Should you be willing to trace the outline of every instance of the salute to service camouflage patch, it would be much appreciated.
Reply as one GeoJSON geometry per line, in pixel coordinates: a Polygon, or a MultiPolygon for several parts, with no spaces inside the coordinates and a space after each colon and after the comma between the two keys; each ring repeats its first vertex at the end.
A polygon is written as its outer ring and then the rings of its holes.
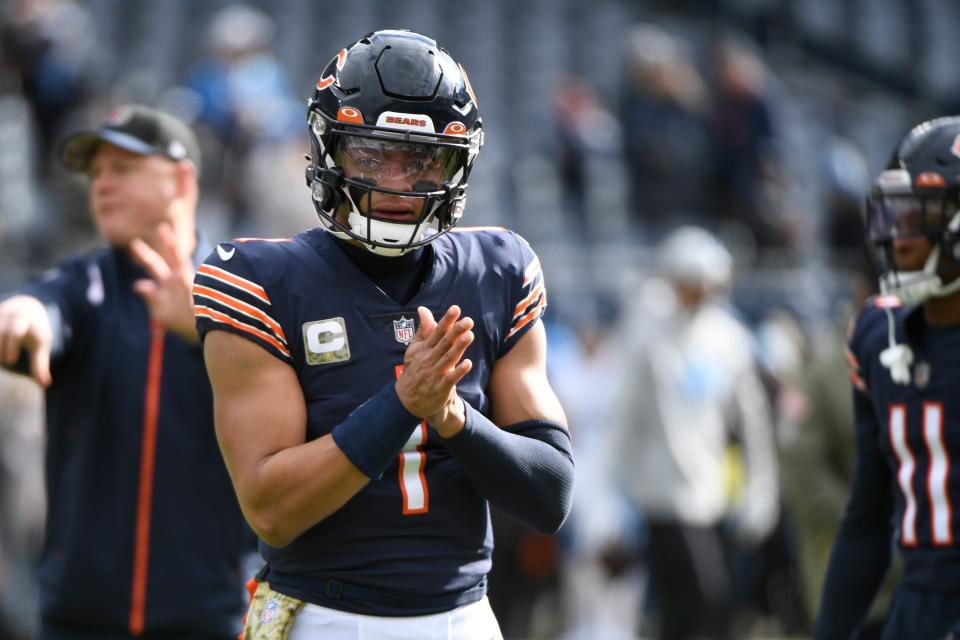
{"type": "Polygon", "coordinates": [[[296,616],[304,605],[303,601],[272,590],[267,582],[260,582],[249,607],[241,640],[287,640],[296,616]]]}

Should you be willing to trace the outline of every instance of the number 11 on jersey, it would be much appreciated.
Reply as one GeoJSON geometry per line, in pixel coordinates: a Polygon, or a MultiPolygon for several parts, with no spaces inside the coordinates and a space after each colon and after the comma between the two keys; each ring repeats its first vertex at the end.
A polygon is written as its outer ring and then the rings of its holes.
{"type": "MultiPolygon", "coordinates": [[[[952,528],[952,508],[947,484],[950,467],[950,461],[943,437],[944,424],[943,407],[940,402],[924,402],[922,407],[923,435],[928,454],[926,485],[932,542],[934,546],[945,547],[952,546],[954,538],[952,528]]],[[[907,435],[907,407],[903,404],[892,404],[889,408],[889,434],[892,448],[898,460],[897,481],[904,499],[905,506],[900,527],[901,542],[904,546],[911,547],[918,545],[917,520],[923,503],[914,490],[914,478],[917,468],[917,457],[911,449],[907,435]]]]}
{"type": "MultiPolygon", "coordinates": [[[[423,449],[427,439],[427,424],[424,420],[414,430],[401,451],[399,465],[398,480],[403,498],[403,515],[413,515],[427,513],[429,506],[429,494],[424,473],[424,469],[426,462],[426,455],[423,449]]],[[[395,365],[395,375],[398,380],[403,371],[403,365],[395,365]]]]}

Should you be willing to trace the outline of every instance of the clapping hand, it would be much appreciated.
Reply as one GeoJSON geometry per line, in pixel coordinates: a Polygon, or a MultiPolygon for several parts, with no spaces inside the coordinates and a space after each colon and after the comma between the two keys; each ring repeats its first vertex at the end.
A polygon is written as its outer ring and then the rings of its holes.
{"type": "Polygon", "coordinates": [[[435,320],[430,310],[424,307],[418,307],[420,325],[414,338],[406,350],[403,373],[398,380],[396,388],[398,396],[408,411],[417,416],[425,418],[445,439],[455,435],[464,425],[464,408],[455,387],[472,368],[472,361],[462,357],[473,340],[473,319],[461,316],[461,309],[453,304],[439,321],[435,320]]]}

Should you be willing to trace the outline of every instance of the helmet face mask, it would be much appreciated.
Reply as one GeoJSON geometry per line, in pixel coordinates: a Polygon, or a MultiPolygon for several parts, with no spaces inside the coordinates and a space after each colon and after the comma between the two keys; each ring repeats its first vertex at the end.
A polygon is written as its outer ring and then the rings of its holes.
{"type": "Polygon", "coordinates": [[[907,305],[921,303],[931,298],[949,295],[960,289],[960,213],[958,209],[958,194],[960,190],[960,118],[950,117],[926,122],[914,128],[897,147],[887,169],[878,176],[866,202],[867,239],[880,250],[883,265],[880,278],[881,292],[885,295],[894,295],[907,305]],[[903,264],[909,253],[901,250],[899,266],[894,245],[899,240],[925,238],[931,246],[922,264],[903,264]]]}
{"type": "Polygon", "coordinates": [[[355,240],[373,253],[399,255],[426,244],[456,225],[463,214],[469,173],[482,145],[483,131],[475,99],[463,68],[431,39],[408,31],[381,31],[370,34],[340,53],[328,64],[307,107],[312,153],[306,176],[321,224],[337,237],[355,240]]]}
{"type": "Polygon", "coordinates": [[[946,201],[942,198],[930,198],[911,195],[881,195],[868,200],[868,232],[873,242],[886,242],[896,238],[924,237],[935,243],[948,227],[950,212],[946,201]]]}

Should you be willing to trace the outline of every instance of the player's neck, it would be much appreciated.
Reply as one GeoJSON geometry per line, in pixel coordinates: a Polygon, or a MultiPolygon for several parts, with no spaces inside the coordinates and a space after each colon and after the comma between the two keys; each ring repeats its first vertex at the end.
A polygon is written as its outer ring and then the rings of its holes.
{"type": "Polygon", "coordinates": [[[923,306],[924,317],[927,323],[932,326],[947,326],[960,324],[960,293],[955,293],[944,297],[936,298],[932,298],[926,301],[923,306]]]}
{"type": "Polygon", "coordinates": [[[334,237],[335,241],[353,262],[369,277],[395,276],[400,274],[414,272],[420,269],[424,260],[428,259],[429,253],[422,248],[397,256],[385,256],[374,253],[352,242],[334,237]]]}

